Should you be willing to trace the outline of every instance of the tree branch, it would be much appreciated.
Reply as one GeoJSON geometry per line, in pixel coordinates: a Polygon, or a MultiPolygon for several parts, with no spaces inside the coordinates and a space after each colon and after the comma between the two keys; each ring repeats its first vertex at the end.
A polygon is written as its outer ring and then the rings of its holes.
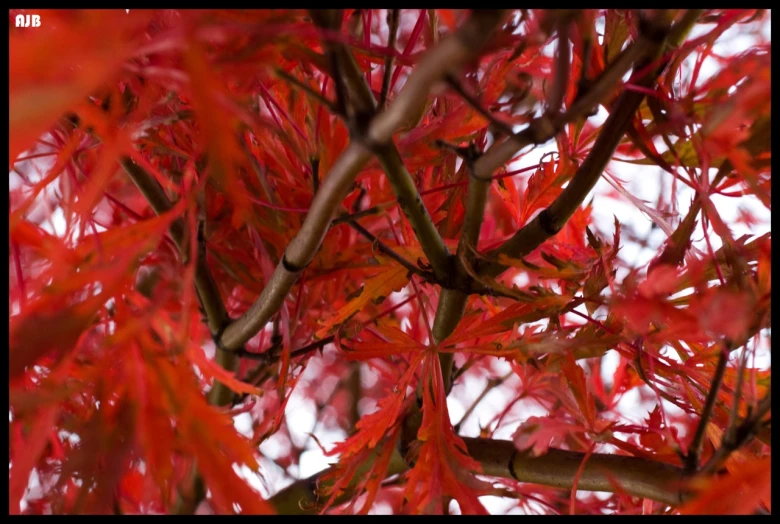
{"type": "Polygon", "coordinates": [[[441,282],[446,281],[448,274],[448,259],[450,254],[416,188],[413,179],[406,169],[396,147],[392,141],[373,149],[382,167],[386,174],[401,209],[412,227],[437,278],[441,282]]]}
{"type": "Polygon", "coordinates": [[[759,432],[763,419],[771,410],[771,389],[760,402],[755,411],[749,416],[745,420],[733,433],[729,432],[725,434],[721,445],[701,470],[704,473],[713,473],[724,463],[731,453],[744,445],[754,436],[759,432]]]}
{"type": "MultiPolygon", "coordinates": [[[[558,233],[595,185],[624,135],[626,130],[645,95],[632,91],[624,91],[617,100],[592,149],[567,186],[551,205],[518,231],[500,247],[486,254],[486,258],[495,259],[502,254],[516,258],[521,258],[527,255],[546,240],[558,233]]],[[[635,71],[641,70],[663,51],[664,42],[663,36],[669,31],[661,27],[657,27],[641,36],[634,46],[641,45],[643,59],[639,61],[635,67],[635,71]]],[[[571,109],[559,118],[554,118],[552,128],[558,127],[558,123],[568,121],[571,114],[592,106],[590,92],[573,104],[571,109]]],[[[478,265],[478,273],[495,278],[507,268],[496,262],[478,265]]],[[[662,67],[657,67],[635,83],[645,86],[652,85],[661,72],[662,67]]],[[[604,78],[605,74],[590,89],[595,93],[607,88],[604,78]]],[[[662,26],[667,15],[663,12],[655,22],[662,26]]],[[[609,71],[614,73],[616,68],[612,67],[609,71]]]]}
{"type": "MultiPolygon", "coordinates": [[[[478,178],[474,172],[474,163],[479,154],[473,144],[465,151],[464,160],[469,177],[469,182],[466,198],[466,212],[457,250],[456,261],[453,265],[453,273],[452,282],[467,282],[468,277],[463,269],[464,265],[472,266],[481,227],[483,222],[488,190],[493,178],[478,178]]],[[[442,289],[433,327],[434,342],[438,344],[445,340],[457,326],[463,316],[468,298],[468,294],[456,289],[442,289]]],[[[452,382],[452,366],[454,358],[454,353],[440,353],[439,358],[442,370],[445,392],[449,393],[452,382]]]]}
{"type": "Polygon", "coordinates": [[[700,455],[707,426],[712,413],[727,365],[730,351],[728,342],[720,351],[718,361],[700,418],[697,428],[688,450],[686,457],[686,467],[688,471],[694,472],[698,470],[700,455]]]}
{"type": "MultiPolygon", "coordinates": [[[[199,249],[195,273],[195,287],[204,312],[206,321],[212,336],[216,337],[225,326],[231,321],[227,312],[216,283],[208,267],[204,249],[199,249]]],[[[127,157],[122,157],[119,162],[147,200],[157,215],[161,214],[169,210],[172,205],[160,184],[147,172],[127,157]]],[[[212,404],[222,406],[229,404],[233,397],[232,392],[221,383],[216,381],[209,393],[209,399],[212,404]]],[[[189,250],[185,236],[183,222],[179,218],[171,225],[170,230],[171,235],[183,256],[188,256],[189,250]]],[[[236,372],[238,365],[238,358],[224,351],[217,351],[216,359],[221,366],[229,371],[236,372]]]]}
{"type": "MultiPolygon", "coordinates": [[[[431,265],[438,280],[443,281],[447,275],[447,260],[449,252],[424,205],[411,177],[404,165],[398,151],[391,139],[383,144],[378,144],[372,149],[387,176],[401,209],[409,221],[431,265]]],[[[352,109],[354,114],[374,113],[376,105],[373,95],[351,52],[342,42],[326,42],[328,51],[338,65],[338,69],[345,75],[341,84],[346,91],[344,98],[360,101],[357,107],[352,109]]],[[[322,24],[325,20],[319,20],[317,24],[322,24]]],[[[354,126],[356,122],[346,122],[354,126]]]]}
{"type": "Polygon", "coordinates": [[[369,124],[366,137],[357,141],[353,140],[341,156],[337,159],[312,202],[310,209],[299,232],[288,246],[283,258],[258,299],[241,317],[227,327],[219,340],[219,345],[228,351],[237,349],[258,332],[278,310],[301,272],[311,262],[329,227],[335,210],[350,188],[354,179],[371,157],[371,147],[387,143],[408,117],[421,109],[430,90],[445,74],[463,64],[477,52],[485,42],[490,29],[498,23],[501,16],[493,11],[476,11],[466,23],[451,37],[444,41],[424,57],[388,110],[377,115],[369,124]]]}
{"type": "MultiPolygon", "coordinates": [[[[631,495],[658,501],[673,506],[678,506],[690,496],[681,485],[688,478],[682,469],[671,465],[642,458],[619,455],[593,453],[585,464],[577,484],[577,490],[612,492],[620,490],[631,495]]],[[[517,450],[511,441],[465,437],[464,441],[470,456],[480,463],[485,476],[504,478],[563,489],[572,489],[585,453],[556,449],[551,449],[543,456],[533,457],[517,450]]],[[[315,489],[319,478],[332,470],[328,469],[304,480],[298,481],[271,497],[270,501],[280,513],[309,513],[316,502],[315,489]]],[[[393,460],[388,470],[388,475],[401,474],[406,468],[403,461],[393,460]]],[[[356,494],[348,489],[337,504],[344,502],[356,494]]]]}
{"type": "Polygon", "coordinates": [[[569,29],[572,21],[566,17],[561,20],[559,24],[558,35],[558,48],[554,81],[552,88],[549,94],[548,107],[548,113],[553,114],[557,114],[561,109],[565,96],[569,81],[570,64],[569,34],[569,29]]]}
{"type": "MultiPolygon", "coordinates": [[[[195,273],[195,288],[204,312],[206,321],[212,336],[216,337],[230,320],[215,281],[207,265],[205,249],[198,249],[195,273]]],[[[130,178],[148,201],[155,213],[159,215],[169,210],[172,205],[160,184],[142,168],[127,157],[122,157],[120,163],[130,178]]],[[[190,478],[184,482],[189,485],[187,494],[180,492],[174,507],[174,514],[194,514],[200,502],[205,498],[206,488],[195,463],[190,478]]],[[[208,396],[209,403],[218,406],[230,405],[234,397],[233,392],[223,384],[215,380],[208,396]]],[[[188,241],[186,237],[183,221],[178,218],[170,227],[170,233],[182,256],[187,257],[189,253],[188,241]]],[[[237,355],[217,350],[216,355],[216,362],[228,371],[234,372],[238,370],[239,359],[237,355]]]]}
{"type": "Polygon", "coordinates": [[[389,33],[389,38],[387,47],[388,53],[385,59],[383,75],[383,79],[378,106],[381,109],[385,107],[389,91],[391,81],[393,60],[395,51],[395,46],[397,35],[397,31],[400,18],[400,9],[388,10],[387,20],[389,33]]]}
{"type": "MultiPolygon", "coordinates": [[[[595,453],[590,456],[583,469],[577,485],[577,490],[613,492],[619,489],[631,495],[654,500],[673,506],[681,504],[688,496],[682,489],[682,481],[686,478],[683,470],[668,464],[636,457],[595,453]]],[[[475,438],[464,438],[469,454],[481,463],[485,475],[505,478],[564,489],[571,489],[585,454],[581,452],[552,449],[537,458],[517,450],[512,442],[475,438]]]]}

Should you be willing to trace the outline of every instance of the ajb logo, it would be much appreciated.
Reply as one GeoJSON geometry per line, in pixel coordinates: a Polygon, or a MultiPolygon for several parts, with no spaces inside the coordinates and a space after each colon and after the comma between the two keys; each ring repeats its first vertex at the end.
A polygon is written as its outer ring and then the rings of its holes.
{"type": "Polygon", "coordinates": [[[26,15],[20,14],[15,16],[15,26],[27,28],[28,27],[40,27],[41,25],[40,15],[34,14],[28,14],[26,15]]]}

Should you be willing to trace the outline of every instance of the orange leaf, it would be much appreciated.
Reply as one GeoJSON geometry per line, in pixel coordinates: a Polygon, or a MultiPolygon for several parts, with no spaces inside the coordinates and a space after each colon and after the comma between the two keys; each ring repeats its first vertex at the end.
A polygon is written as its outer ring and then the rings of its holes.
{"type": "Polygon", "coordinates": [[[465,444],[461,438],[455,434],[448,413],[440,363],[436,352],[427,352],[422,371],[423,388],[423,420],[418,433],[418,439],[421,443],[415,465],[407,474],[407,481],[405,493],[406,506],[416,513],[441,513],[443,497],[451,497],[457,501],[463,514],[473,514],[488,515],[487,511],[478,499],[480,492],[484,493],[492,488],[488,483],[479,480],[473,475],[481,473],[481,465],[467,454],[465,444]]]}
{"type": "Polygon", "coordinates": [[[771,458],[767,457],[746,463],[734,474],[714,479],[709,479],[702,482],[704,486],[697,497],[680,508],[680,514],[735,515],[742,515],[751,514],[758,506],[761,501],[769,499],[771,490],[771,458]]]}
{"type": "Polygon", "coordinates": [[[369,303],[379,298],[388,296],[391,292],[399,290],[408,282],[407,271],[404,267],[393,262],[390,267],[374,277],[367,279],[359,295],[348,301],[347,304],[340,308],[336,314],[325,321],[315,335],[319,338],[326,336],[332,327],[342,323],[362,309],[369,303]]]}
{"type": "Polygon", "coordinates": [[[220,366],[213,360],[206,357],[202,347],[191,345],[187,352],[187,356],[193,364],[197,366],[200,371],[206,375],[218,381],[237,393],[243,394],[262,395],[262,391],[256,387],[237,379],[235,373],[231,373],[220,366]]]}

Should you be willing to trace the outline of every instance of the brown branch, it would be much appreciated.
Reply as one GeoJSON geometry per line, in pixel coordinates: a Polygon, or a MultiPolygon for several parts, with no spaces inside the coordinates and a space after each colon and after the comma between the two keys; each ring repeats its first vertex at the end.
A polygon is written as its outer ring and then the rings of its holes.
{"type": "Polygon", "coordinates": [[[331,223],[331,227],[341,224],[350,222],[350,221],[372,215],[379,214],[382,210],[395,204],[395,201],[388,204],[380,204],[364,210],[349,214],[343,214],[335,218],[331,223]]]}
{"type": "Polygon", "coordinates": [[[727,365],[730,351],[728,342],[720,351],[718,360],[707,396],[705,401],[697,428],[688,450],[686,457],[686,469],[692,472],[697,471],[699,466],[699,461],[706,429],[714,407],[727,365]]]}
{"type": "Polygon", "coordinates": [[[353,219],[348,222],[350,226],[363,236],[369,240],[383,253],[397,262],[411,273],[420,276],[423,280],[428,282],[435,281],[435,277],[432,273],[423,270],[400,255],[353,219]]]}
{"type": "MultiPolygon", "coordinates": [[[[665,463],[629,456],[593,453],[583,468],[577,486],[577,490],[612,492],[620,491],[638,497],[651,499],[673,506],[678,506],[688,498],[689,494],[683,490],[683,482],[688,478],[682,469],[665,463]]],[[[484,475],[489,477],[504,478],[563,489],[572,489],[576,477],[585,453],[551,448],[546,454],[537,457],[518,451],[510,441],[465,437],[464,441],[470,456],[480,463],[484,475]]],[[[280,513],[295,513],[302,514],[314,511],[317,500],[315,493],[317,481],[332,470],[328,469],[303,480],[298,481],[271,497],[270,501],[280,513]]],[[[392,460],[387,475],[402,473],[406,468],[404,461],[392,460]]],[[[345,502],[357,494],[349,488],[336,504],[345,502]]],[[[371,464],[364,464],[362,468],[368,468],[371,464]]],[[[373,459],[369,459],[366,463],[373,463],[373,459]]]]}
{"type": "Polygon", "coordinates": [[[401,209],[408,220],[436,276],[439,281],[447,281],[449,265],[448,261],[450,254],[418,192],[412,178],[404,166],[403,161],[396,147],[392,142],[373,148],[381,165],[385,172],[401,209]]]}
{"type": "Polygon", "coordinates": [[[563,103],[569,82],[569,74],[570,70],[569,59],[570,52],[569,45],[569,30],[571,22],[567,17],[560,21],[558,32],[558,48],[555,73],[553,85],[549,94],[548,107],[547,112],[551,114],[555,114],[559,112],[563,103]]]}
{"type": "MultiPolygon", "coordinates": [[[[527,255],[546,240],[558,233],[568,220],[578,208],[595,185],[624,135],[626,130],[645,95],[632,91],[624,91],[617,100],[592,149],[569,183],[552,204],[519,230],[501,246],[486,254],[486,258],[495,260],[502,254],[515,258],[521,258],[527,255]]],[[[664,46],[664,42],[659,33],[667,33],[661,28],[654,28],[645,38],[641,37],[633,46],[641,44],[645,45],[644,59],[637,63],[634,70],[641,70],[661,52],[664,46]]],[[[579,111],[592,106],[591,95],[587,94],[573,104],[571,109],[561,116],[546,120],[550,127],[557,129],[559,122],[568,121],[570,113],[579,111]]],[[[495,262],[477,266],[478,272],[483,275],[494,277],[503,272],[507,267],[495,262]]],[[[648,86],[653,84],[662,70],[659,66],[638,81],[639,85],[648,86]]],[[[593,84],[592,91],[608,90],[603,76],[593,84]]],[[[661,25],[666,16],[663,12],[655,22],[661,25]]],[[[545,125],[545,117],[541,118],[538,125],[545,125]]],[[[543,131],[541,135],[546,136],[549,131],[543,131]]],[[[483,156],[481,160],[488,156],[489,152],[483,156]]]]}
{"type": "Polygon", "coordinates": [[[730,454],[744,445],[759,432],[763,423],[763,419],[771,410],[771,389],[761,401],[755,411],[749,416],[745,420],[735,431],[726,433],[720,446],[706,464],[700,469],[704,473],[713,473],[726,461],[730,454]]]}
{"type": "MultiPolygon", "coordinates": [[[[689,496],[682,489],[682,481],[686,478],[683,470],[668,464],[637,457],[593,453],[585,464],[577,485],[577,490],[614,492],[618,489],[633,496],[655,500],[673,506],[679,505],[689,496]]],[[[464,438],[469,454],[481,464],[485,475],[504,478],[512,478],[518,481],[571,490],[585,454],[580,452],[552,449],[537,458],[517,450],[512,442],[475,438],[464,438]]]]}
{"type": "Polygon", "coordinates": [[[425,56],[408,80],[390,108],[374,117],[369,124],[365,137],[359,140],[353,140],[334,164],[312,202],[309,211],[299,232],[287,247],[283,258],[258,299],[242,316],[227,327],[218,341],[220,346],[226,350],[235,350],[256,334],[278,310],[301,272],[311,262],[329,227],[335,210],[351,187],[354,179],[371,157],[372,147],[388,143],[410,114],[416,114],[425,103],[428,92],[443,76],[468,60],[479,50],[486,39],[485,33],[501,19],[492,11],[478,11],[451,37],[444,41],[425,56]]]}
{"type": "MultiPolygon", "coordinates": [[[[453,275],[450,280],[468,286],[468,276],[462,267],[472,265],[484,216],[488,190],[493,178],[478,178],[474,172],[474,163],[479,154],[473,144],[465,151],[464,160],[469,177],[469,182],[466,198],[466,212],[456,254],[456,262],[452,264],[453,275]]],[[[458,289],[442,289],[433,327],[434,342],[439,345],[454,331],[463,316],[468,298],[468,294],[458,289]]],[[[444,391],[449,393],[452,383],[452,369],[454,353],[440,353],[439,357],[444,383],[444,391]]]]}
{"type": "Polygon", "coordinates": [[[511,126],[498,119],[473,95],[465,90],[461,83],[453,75],[448,75],[446,78],[448,85],[470,106],[486,119],[492,125],[499,131],[505,135],[511,135],[514,133],[511,126]]]}
{"type": "Polygon", "coordinates": [[[386,104],[389,91],[392,74],[393,59],[395,54],[395,46],[397,35],[397,31],[400,18],[400,9],[388,10],[387,20],[389,32],[389,38],[387,47],[388,53],[384,64],[383,79],[378,106],[380,110],[384,108],[386,104]]]}
{"type": "MultiPolygon", "coordinates": [[[[197,294],[205,315],[205,320],[213,337],[218,337],[221,330],[230,320],[215,281],[207,265],[205,249],[198,249],[195,273],[195,285],[197,294]]],[[[157,215],[162,214],[170,209],[172,205],[160,184],[142,168],[127,157],[122,157],[119,162],[147,200],[157,215]]],[[[184,492],[180,491],[174,507],[174,514],[193,514],[206,495],[206,489],[202,478],[198,472],[197,465],[193,465],[190,478],[186,480],[184,492]]],[[[234,397],[233,392],[220,382],[215,381],[208,395],[209,404],[220,406],[230,405],[234,397]]],[[[178,218],[170,227],[171,236],[178,247],[183,258],[189,257],[189,241],[186,237],[183,221],[178,218]]],[[[236,355],[218,350],[216,356],[217,363],[228,371],[237,372],[239,360],[236,355]]]]}

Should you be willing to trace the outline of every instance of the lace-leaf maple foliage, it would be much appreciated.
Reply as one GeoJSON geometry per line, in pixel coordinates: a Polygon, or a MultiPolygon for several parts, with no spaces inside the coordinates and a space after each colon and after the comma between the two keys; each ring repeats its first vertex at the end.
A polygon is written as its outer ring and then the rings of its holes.
{"type": "Polygon", "coordinates": [[[746,513],[770,511],[771,367],[764,363],[770,334],[771,236],[763,219],[771,209],[770,13],[763,10],[39,10],[40,27],[16,27],[15,20],[31,11],[10,10],[9,222],[9,497],[11,513],[594,513],[746,513]],[[320,449],[332,466],[311,476],[302,475],[320,449]]]}

